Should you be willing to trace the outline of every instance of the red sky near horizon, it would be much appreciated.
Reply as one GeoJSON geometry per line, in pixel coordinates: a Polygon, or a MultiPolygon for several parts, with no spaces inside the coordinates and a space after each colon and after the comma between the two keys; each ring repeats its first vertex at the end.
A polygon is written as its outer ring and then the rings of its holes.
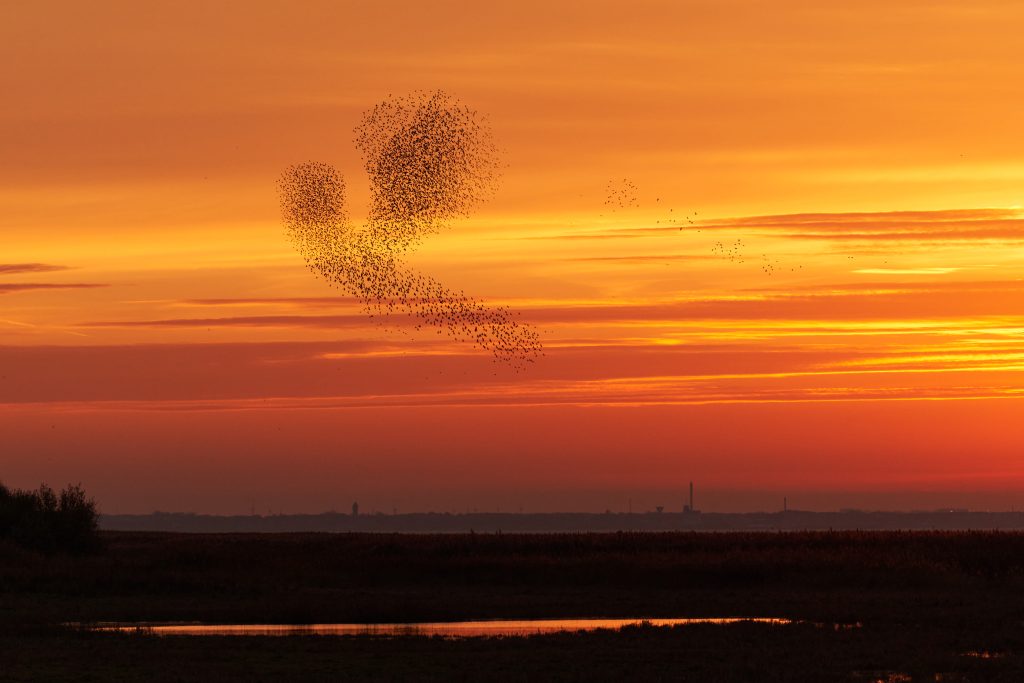
{"type": "Polygon", "coordinates": [[[1024,506],[1024,263],[1023,6],[1012,2],[709,2],[523,2],[500,8],[458,2],[422,3],[9,3],[0,8],[0,160],[0,481],[21,487],[81,481],[109,513],[162,510],[314,512],[360,503],[364,510],[677,509],[690,479],[703,509],[775,509],[787,494],[792,508],[1024,506]],[[335,165],[347,179],[354,221],[365,215],[369,189],[351,135],[363,112],[389,95],[440,88],[487,115],[506,164],[499,192],[472,216],[429,239],[410,260],[414,267],[491,304],[511,306],[541,331],[546,357],[522,373],[492,362],[487,354],[396,320],[385,327],[364,317],[357,304],[310,274],[283,235],[274,182],[287,165],[311,159],[335,165]]]}

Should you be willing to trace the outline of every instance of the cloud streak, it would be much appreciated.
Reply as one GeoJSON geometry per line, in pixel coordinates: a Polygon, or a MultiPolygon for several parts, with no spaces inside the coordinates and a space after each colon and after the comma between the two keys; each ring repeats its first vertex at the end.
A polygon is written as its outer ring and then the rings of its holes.
{"type": "MultiPolygon", "coordinates": [[[[373,316],[358,315],[303,316],[295,315],[267,315],[265,316],[247,316],[204,318],[179,318],[144,320],[100,321],[82,323],[80,327],[111,328],[180,327],[280,327],[303,328],[352,328],[374,326],[373,316]]],[[[396,317],[386,318],[389,324],[400,319],[396,317]]]]}
{"type": "Polygon", "coordinates": [[[930,342],[920,337],[889,345],[865,345],[852,339],[821,344],[786,344],[784,339],[733,339],[715,343],[667,345],[609,343],[571,344],[551,348],[559,364],[538,366],[526,382],[495,374],[490,362],[453,342],[405,343],[370,341],[294,343],[178,344],[99,346],[0,347],[0,403],[143,400],[177,401],[247,399],[331,399],[340,407],[404,405],[655,404],[772,401],[932,399],[1020,396],[1020,379],[1024,374],[1024,347],[1012,337],[978,347],[972,338],[951,340],[946,336],[930,342]]]}
{"type": "Polygon", "coordinates": [[[798,239],[867,241],[939,241],[1024,240],[1024,219],[1018,209],[988,209],[880,212],[811,213],[757,216],[719,219],[702,222],[700,228],[710,230],[744,230],[798,239]]]}
{"type": "Polygon", "coordinates": [[[803,240],[832,240],[898,242],[906,241],[971,242],[996,240],[1011,241],[1024,241],[1024,214],[1019,209],[985,209],[918,211],[811,213],[745,216],[702,220],[686,225],[618,227],[601,230],[592,229],[571,233],[526,236],[520,239],[563,240],[607,240],[661,237],[681,233],[728,231],[803,240]]]}
{"type": "Polygon", "coordinates": [[[214,298],[184,299],[177,302],[178,304],[192,306],[283,306],[320,307],[343,306],[360,306],[359,300],[353,297],[266,297],[262,298],[252,297],[241,297],[239,298],[214,298]]]}
{"type": "Polygon", "coordinates": [[[109,285],[94,283],[0,283],[0,294],[14,293],[38,290],[81,289],[86,289],[106,287],[109,285]]]}
{"type": "Polygon", "coordinates": [[[10,263],[8,264],[0,263],[0,275],[20,273],[32,273],[60,271],[70,269],[66,266],[41,263],[10,263]]]}
{"type": "MultiPolygon", "coordinates": [[[[852,322],[946,320],[961,318],[1004,318],[1024,315],[1024,311],[1008,306],[1007,301],[1024,298],[1024,281],[969,283],[872,283],[841,285],[822,285],[813,289],[788,292],[765,290],[759,295],[755,289],[745,296],[702,297],[646,303],[568,305],[560,302],[521,307],[523,319],[535,324],[589,325],[603,323],[655,324],[702,321],[848,321],[852,322]]],[[[416,320],[409,315],[393,314],[369,318],[361,313],[331,315],[264,315],[83,322],[80,327],[106,328],[267,327],[332,329],[372,327],[376,325],[406,327],[416,325],[416,320]]],[[[301,307],[322,305],[317,299],[310,303],[300,299],[296,304],[301,307]]]]}

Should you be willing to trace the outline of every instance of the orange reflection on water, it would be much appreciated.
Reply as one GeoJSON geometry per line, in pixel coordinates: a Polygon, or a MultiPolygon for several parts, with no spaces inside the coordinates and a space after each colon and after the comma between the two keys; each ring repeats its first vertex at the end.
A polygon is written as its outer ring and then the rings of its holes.
{"type": "Polygon", "coordinates": [[[293,624],[229,624],[163,623],[101,624],[85,627],[92,631],[135,633],[160,635],[213,636],[284,636],[307,635],[332,636],[436,636],[445,637],[522,636],[545,633],[587,631],[602,629],[618,630],[624,627],[646,625],[657,627],[700,624],[758,623],[784,625],[793,623],[790,619],[761,617],[727,617],[721,618],[601,619],[543,619],[371,624],[345,623],[297,625],[293,624]]]}

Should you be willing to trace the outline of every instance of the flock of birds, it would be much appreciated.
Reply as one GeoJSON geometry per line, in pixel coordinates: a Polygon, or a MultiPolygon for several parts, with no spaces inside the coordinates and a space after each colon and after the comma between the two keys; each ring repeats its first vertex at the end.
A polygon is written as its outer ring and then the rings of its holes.
{"type": "MultiPolygon", "coordinates": [[[[604,205],[614,211],[618,208],[640,208],[638,186],[627,178],[620,181],[612,180],[607,183],[604,205]]],[[[711,248],[712,254],[735,263],[744,264],[748,259],[742,239],[737,239],[730,243],[719,240],[714,242],[711,248]]],[[[677,228],[680,232],[690,227],[700,234],[702,225],[699,221],[697,212],[676,214],[673,208],[668,208],[668,215],[656,220],[655,225],[668,224],[677,228]]],[[[777,271],[786,270],[793,272],[803,269],[803,265],[785,268],[778,259],[768,254],[761,254],[760,270],[768,275],[774,275],[777,271]]],[[[656,204],[662,202],[660,197],[655,199],[656,204]]]]}
{"type": "MultiPolygon", "coordinates": [[[[696,227],[698,224],[696,220],[698,216],[697,212],[692,213],[682,214],[682,217],[676,216],[670,216],[664,219],[660,219],[656,220],[656,224],[661,224],[662,222],[671,223],[679,228],[680,232],[687,227],[696,227]]],[[[674,213],[674,209],[670,208],[668,210],[670,214],[674,213]]],[[[660,197],[655,201],[660,203],[660,197]]],[[[700,228],[696,230],[700,233],[700,228]]]]}
{"type": "MultiPolygon", "coordinates": [[[[412,93],[403,97],[390,97],[366,112],[355,130],[354,144],[362,154],[370,185],[370,209],[364,225],[356,230],[347,212],[345,179],[329,163],[307,162],[287,167],[278,182],[281,211],[288,235],[312,272],[359,300],[369,317],[403,315],[414,317],[416,330],[426,326],[459,341],[467,341],[491,352],[496,360],[520,369],[544,354],[538,330],[517,320],[517,314],[504,306],[490,306],[407,266],[404,258],[428,236],[440,231],[454,218],[463,217],[495,191],[499,175],[499,156],[486,120],[442,91],[412,93]]],[[[625,178],[608,182],[604,206],[611,211],[640,207],[638,185],[625,178]]],[[[729,244],[717,240],[710,251],[732,262],[745,263],[744,243],[740,238],[729,244]]],[[[675,214],[670,207],[668,216],[656,222],[701,231],[697,213],[675,214]]],[[[763,255],[761,270],[770,276],[781,267],[777,259],[763,255]]]]}
{"type": "Polygon", "coordinates": [[[607,185],[604,206],[614,213],[617,209],[636,208],[640,207],[638,188],[633,182],[624,177],[621,181],[615,180],[610,180],[607,185]]]}
{"type": "Polygon", "coordinates": [[[712,252],[726,258],[731,262],[745,263],[745,260],[742,252],[743,246],[741,239],[737,239],[732,243],[727,245],[721,241],[716,241],[712,248],[712,252]]]}
{"type": "Polygon", "coordinates": [[[355,229],[347,214],[345,180],[329,163],[309,162],[288,167],[277,182],[283,219],[291,240],[312,272],[358,299],[369,316],[412,315],[417,329],[427,326],[454,339],[471,342],[492,353],[495,359],[519,370],[544,354],[540,336],[532,326],[517,321],[517,314],[506,307],[492,307],[407,266],[404,258],[428,236],[442,230],[450,220],[468,215],[472,208],[494,193],[499,175],[499,154],[485,120],[441,90],[389,98],[365,113],[355,132],[355,144],[362,154],[370,183],[371,203],[368,217],[361,229],[355,229]]]}

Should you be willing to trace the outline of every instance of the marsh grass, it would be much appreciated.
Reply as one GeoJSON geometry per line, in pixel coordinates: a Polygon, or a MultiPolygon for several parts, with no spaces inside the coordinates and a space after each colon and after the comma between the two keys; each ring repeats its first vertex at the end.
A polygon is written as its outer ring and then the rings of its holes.
{"type": "Polygon", "coordinates": [[[930,680],[1024,680],[1024,534],[988,532],[818,532],[510,535],[271,534],[199,535],[103,532],[104,551],[88,555],[46,554],[9,543],[0,546],[0,648],[6,649],[8,671],[44,666],[56,681],[72,667],[83,667],[85,680],[107,680],[105,667],[119,667],[120,680],[192,680],[204,666],[210,680],[350,679],[507,680],[611,680],[640,675],[656,680],[886,680],[891,675],[930,680]],[[126,621],[197,621],[211,623],[301,623],[434,621],[495,618],[648,617],[721,617],[772,616],[810,622],[780,627],[756,623],[664,629],[639,626],[618,632],[454,641],[412,637],[355,639],[323,637],[186,637],[80,633],[56,626],[65,622],[126,621]],[[813,625],[856,622],[864,628],[836,630],[813,625]],[[967,652],[999,652],[1001,657],[969,657],[967,652]],[[31,659],[47,648],[60,656],[31,659]]]}

